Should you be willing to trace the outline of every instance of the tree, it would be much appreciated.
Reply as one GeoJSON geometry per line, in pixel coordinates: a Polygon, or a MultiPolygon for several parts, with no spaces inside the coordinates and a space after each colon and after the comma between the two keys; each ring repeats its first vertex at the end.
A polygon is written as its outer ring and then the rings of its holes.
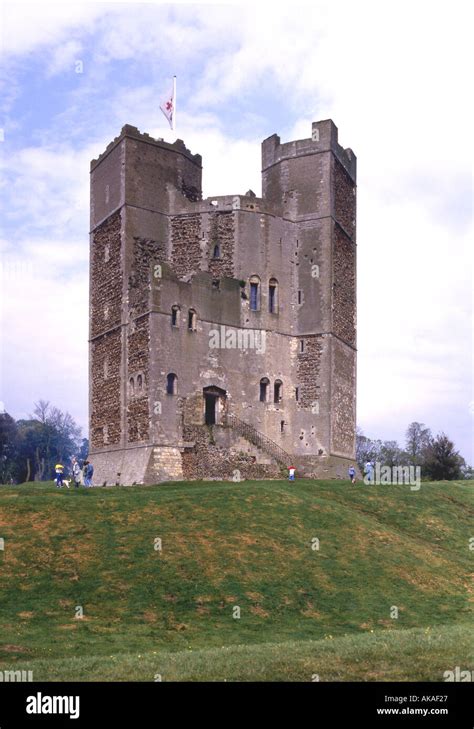
{"type": "Polygon", "coordinates": [[[78,454],[78,457],[79,461],[83,461],[87,459],[89,452],[89,441],[87,438],[83,438],[82,441],[78,454]]]}
{"type": "Polygon", "coordinates": [[[414,421],[408,427],[406,433],[406,453],[409,465],[418,466],[422,465],[425,459],[425,452],[430,443],[432,437],[430,429],[428,428],[422,423],[414,421]]]}
{"type": "Polygon", "coordinates": [[[16,461],[18,445],[18,429],[15,421],[8,413],[4,412],[0,414],[0,483],[7,484],[12,480],[16,480],[17,476],[16,461]]]}
{"type": "Polygon", "coordinates": [[[60,462],[64,463],[69,462],[78,449],[81,432],[81,428],[77,425],[72,417],[68,412],[64,413],[59,409],[51,405],[49,401],[39,400],[35,405],[34,413],[32,417],[41,424],[43,439],[35,454],[35,480],[40,480],[51,477],[55,463],[60,462]]]}
{"type": "Polygon", "coordinates": [[[424,472],[433,480],[451,480],[463,478],[462,468],[465,464],[464,460],[455,449],[454,444],[444,433],[440,433],[436,437],[431,439],[425,451],[424,472]]]}
{"type": "Polygon", "coordinates": [[[382,441],[378,440],[373,440],[364,435],[361,428],[357,426],[356,433],[356,460],[359,467],[363,473],[365,465],[368,461],[375,461],[380,460],[379,456],[382,445],[382,441]]]}
{"type": "Polygon", "coordinates": [[[383,441],[378,455],[381,464],[391,467],[402,465],[404,465],[406,461],[406,454],[400,447],[396,441],[392,440],[383,441]]]}
{"type": "Polygon", "coordinates": [[[18,481],[21,482],[29,481],[32,477],[37,481],[40,472],[45,470],[46,464],[43,465],[41,460],[45,442],[44,426],[38,421],[33,419],[29,420],[20,420],[17,422],[18,434],[17,467],[18,481]]]}

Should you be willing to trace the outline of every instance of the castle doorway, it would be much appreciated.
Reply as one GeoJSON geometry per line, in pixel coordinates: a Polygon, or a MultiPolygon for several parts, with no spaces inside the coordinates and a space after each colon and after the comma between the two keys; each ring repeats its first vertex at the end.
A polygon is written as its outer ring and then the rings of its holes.
{"type": "Polygon", "coordinates": [[[224,409],[226,396],[226,391],[218,387],[212,386],[203,388],[204,404],[204,421],[206,425],[214,425],[219,423],[221,415],[224,409]]]}

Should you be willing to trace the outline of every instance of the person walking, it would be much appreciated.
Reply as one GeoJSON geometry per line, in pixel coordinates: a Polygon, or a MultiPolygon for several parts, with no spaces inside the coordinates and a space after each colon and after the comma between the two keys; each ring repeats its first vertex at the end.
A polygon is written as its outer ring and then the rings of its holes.
{"type": "Polygon", "coordinates": [[[294,481],[295,479],[295,467],[292,466],[288,468],[288,473],[289,471],[288,477],[289,481],[294,481]]]}
{"type": "Polygon", "coordinates": [[[354,466],[351,466],[348,470],[349,477],[351,481],[352,484],[355,484],[355,478],[356,472],[354,466]]]}
{"type": "Polygon", "coordinates": [[[79,488],[79,487],[81,483],[82,472],[79,464],[75,456],[73,456],[72,461],[72,474],[75,488],[79,488]]]}
{"type": "Polygon", "coordinates": [[[372,462],[368,461],[365,465],[365,482],[370,484],[373,480],[373,466],[372,462]]]}
{"type": "Polygon", "coordinates": [[[87,460],[85,461],[84,462],[83,472],[84,480],[84,486],[87,487],[92,487],[92,483],[93,467],[91,463],[87,460]]]}

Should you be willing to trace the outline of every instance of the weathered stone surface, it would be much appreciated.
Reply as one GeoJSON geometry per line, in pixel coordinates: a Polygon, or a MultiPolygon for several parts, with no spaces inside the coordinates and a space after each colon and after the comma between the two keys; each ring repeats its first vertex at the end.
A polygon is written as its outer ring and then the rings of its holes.
{"type": "Polygon", "coordinates": [[[120,370],[122,338],[120,328],[96,339],[92,342],[91,355],[92,362],[91,371],[91,386],[92,394],[91,401],[90,438],[92,448],[99,448],[107,445],[111,446],[119,443],[121,436],[121,421],[120,394],[122,381],[120,370]]]}
{"type": "Polygon", "coordinates": [[[172,237],[172,260],[174,270],[179,278],[183,278],[188,277],[199,270],[202,256],[201,241],[201,216],[197,214],[180,217],[173,217],[171,221],[172,237]]]}
{"type": "Polygon", "coordinates": [[[320,376],[321,358],[323,346],[321,336],[304,337],[304,352],[298,352],[297,359],[297,381],[299,390],[298,403],[298,407],[305,409],[313,407],[315,403],[319,401],[320,397],[320,376]]]}
{"type": "Polygon", "coordinates": [[[355,246],[345,234],[340,227],[336,225],[333,240],[333,324],[334,334],[355,347],[356,331],[355,325],[356,309],[356,295],[355,246]]]}
{"type": "Polygon", "coordinates": [[[335,200],[334,204],[336,221],[341,225],[345,232],[351,239],[355,240],[356,206],[356,187],[350,176],[338,160],[334,157],[334,186],[335,200]]]}
{"type": "Polygon", "coordinates": [[[235,224],[234,215],[228,211],[224,213],[215,213],[210,216],[209,233],[209,270],[214,279],[218,279],[225,276],[230,277],[234,276],[234,248],[235,224]],[[216,244],[219,248],[220,258],[213,258],[216,244]]]}

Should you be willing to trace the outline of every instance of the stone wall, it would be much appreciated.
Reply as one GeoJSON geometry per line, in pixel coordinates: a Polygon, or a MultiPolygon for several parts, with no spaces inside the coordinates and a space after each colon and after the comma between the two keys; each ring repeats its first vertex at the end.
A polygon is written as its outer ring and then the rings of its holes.
{"type": "Polygon", "coordinates": [[[213,434],[213,427],[203,425],[201,426],[184,426],[184,441],[194,442],[194,447],[184,449],[182,456],[182,470],[183,478],[187,480],[216,478],[225,479],[234,479],[238,475],[238,479],[250,478],[255,479],[280,477],[281,471],[278,465],[273,463],[265,464],[256,462],[255,457],[246,452],[234,453],[229,450],[218,445],[213,434]]]}
{"type": "Polygon", "coordinates": [[[151,282],[150,269],[152,262],[161,262],[166,261],[165,244],[154,240],[139,237],[135,237],[133,247],[133,261],[131,271],[129,278],[129,299],[130,317],[135,317],[145,312],[148,308],[149,293],[151,289],[151,282]]]}
{"type": "Polygon", "coordinates": [[[90,373],[91,379],[90,383],[91,399],[90,404],[91,448],[119,444],[121,439],[121,416],[120,403],[122,382],[120,372],[122,339],[121,334],[122,282],[121,251],[121,215],[118,211],[101,224],[93,233],[91,252],[91,283],[90,290],[91,310],[90,325],[91,343],[90,352],[91,362],[90,373]]]}
{"type": "Polygon", "coordinates": [[[320,394],[320,383],[319,378],[323,345],[322,336],[314,336],[312,337],[304,337],[305,347],[304,352],[300,352],[298,345],[297,364],[297,385],[299,388],[299,393],[297,407],[300,409],[307,409],[311,408],[314,402],[319,400],[320,394]]]}
{"type": "Polygon", "coordinates": [[[234,245],[235,225],[234,214],[227,212],[225,213],[215,213],[210,215],[209,226],[209,270],[214,278],[227,277],[232,277],[234,274],[234,245]],[[216,244],[220,247],[220,257],[214,259],[213,256],[214,249],[216,244]]]}
{"type": "Polygon", "coordinates": [[[183,216],[174,216],[171,220],[171,231],[172,251],[171,258],[176,275],[181,279],[188,277],[199,270],[202,255],[201,242],[201,214],[192,214],[183,216]]]}
{"type": "Polygon", "coordinates": [[[127,336],[127,367],[128,375],[127,420],[128,442],[148,441],[150,426],[148,396],[150,352],[150,336],[149,315],[144,315],[130,323],[127,336]],[[131,392],[130,377],[134,379],[134,393],[131,392]],[[141,388],[138,387],[138,377],[141,377],[141,388]]]}
{"type": "Polygon", "coordinates": [[[92,241],[91,260],[91,288],[90,292],[91,310],[91,337],[121,324],[122,290],[121,243],[121,214],[117,212],[100,225],[94,232],[92,241]]]}
{"type": "Polygon", "coordinates": [[[333,158],[334,190],[335,199],[334,200],[334,207],[335,217],[338,222],[344,229],[348,236],[355,240],[356,202],[355,185],[351,178],[344,168],[336,158],[333,158]]]}
{"type": "Polygon", "coordinates": [[[346,456],[350,458],[354,458],[355,412],[354,394],[355,390],[355,352],[347,346],[333,338],[332,344],[333,348],[332,399],[331,406],[332,425],[331,434],[331,453],[346,456]]]}
{"type": "Polygon", "coordinates": [[[121,409],[120,405],[121,393],[121,378],[120,373],[122,342],[121,328],[91,341],[91,356],[92,360],[91,373],[91,448],[98,448],[108,445],[115,445],[120,443],[121,435],[121,409]]]}
{"type": "Polygon", "coordinates": [[[337,336],[354,346],[356,341],[355,317],[356,313],[356,286],[355,245],[345,234],[339,226],[335,225],[333,244],[333,331],[337,336]]]}

